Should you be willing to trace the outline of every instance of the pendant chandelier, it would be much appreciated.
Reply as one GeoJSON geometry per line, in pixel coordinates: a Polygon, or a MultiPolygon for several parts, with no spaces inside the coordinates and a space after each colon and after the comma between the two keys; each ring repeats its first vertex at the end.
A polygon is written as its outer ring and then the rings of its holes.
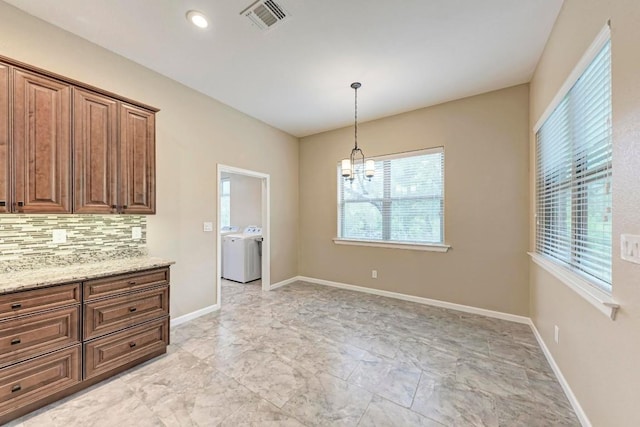
{"type": "Polygon", "coordinates": [[[357,90],[361,87],[361,83],[355,82],[350,85],[355,90],[355,120],[354,133],[355,145],[351,152],[350,157],[346,158],[341,161],[341,175],[347,180],[353,181],[357,172],[356,168],[359,166],[360,171],[369,181],[374,176],[375,170],[375,164],[374,160],[365,160],[363,152],[358,146],[357,135],[358,128],[357,117],[357,90]]]}

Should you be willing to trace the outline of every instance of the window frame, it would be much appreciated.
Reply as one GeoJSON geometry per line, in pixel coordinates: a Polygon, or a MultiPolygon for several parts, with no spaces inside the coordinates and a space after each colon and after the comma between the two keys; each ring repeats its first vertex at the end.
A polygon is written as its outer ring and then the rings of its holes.
{"type": "MultiPolygon", "coordinates": [[[[337,226],[338,236],[333,239],[335,244],[344,245],[363,246],[425,251],[446,252],[450,249],[450,245],[445,244],[445,170],[444,159],[445,151],[443,146],[397,153],[368,158],[377,162],[406,158],[438,153],[442,154],[442,197],[437,197],[440,201],[442,214],[440,232],[441,241],[432,243],[408,241],[390,240],[391,228],[391,215],[382,215],[382,239],[363,239],[347,237],[342,237],[344,224],[341,220],[345,203],[341,203],[341,181],[345,181],[340,174],[340,163],[338,162],[337,171],[337,226]]],[[[371,202],[377,201],[383,205],[382,211],[390,210],[390,206],[394,200],[408,200],[412,198],[395,198],[391,196],[390,176],[383,177],[383,192],[382,197],[366,201],[371,202]]],[[[388,174],[387,168],[381,170],[377,169],[376,173],[388,174]]],[[[422,197],[418,199],[433,199],[434,196],[422,197]]],[[[354,203],[363,203],[356,200],[354,203]]]]}
{"type": "MultiPolygon", "coordinates": [[[[562,103],[566,96],[575,84],[585,72],[607,43],[611,42],[610,28],[607,23],[581,58],[538,120],[533,128],[534,144],[533,172],[534,191],[532,195],[533,202],[532,219],[534,238],[532,243],[533,249],[529,254],[533,262],[551,274],[562,283],[567,286],[604,314],[614,320],[620,306],[612,297],[614,285],[613,276],[610,285],[589,274],[573,268],[568,264],[557,258],[538,252],[537,238],[538,234],[538,185],[539,181],[537,151],[537,136],[538,132],[558,106],[562,103]]],[[[572,210],[572,221],[578,214],[572,210]]],[[[576,159],[572,159],[572,166],[576,167],[576,159]]],[[[601,169],[589,172],[591,176],[601,169]]],[[[611,245],[613,250],[614,236],[612,235],[611,245]]],[[[573,256],[570,249],[569,257],[573,256]]],[[[570,234],[575,227],[571,227],[570,234]]]]}

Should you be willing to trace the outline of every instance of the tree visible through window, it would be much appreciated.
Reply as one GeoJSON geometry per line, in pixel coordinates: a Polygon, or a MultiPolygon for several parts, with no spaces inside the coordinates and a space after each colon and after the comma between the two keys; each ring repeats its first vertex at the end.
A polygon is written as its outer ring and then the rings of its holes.
{"type": "Polygon", "coordinates": [[[342,179],[338,166],[338,238],[405,243],[443,243],[444,239],[443,213],[444,209],[444,153],[442,148],[432,149],[375,158],[376,175],[370,181],[363,177],[361,172],[357,167],[354,181],[342,179]]]}

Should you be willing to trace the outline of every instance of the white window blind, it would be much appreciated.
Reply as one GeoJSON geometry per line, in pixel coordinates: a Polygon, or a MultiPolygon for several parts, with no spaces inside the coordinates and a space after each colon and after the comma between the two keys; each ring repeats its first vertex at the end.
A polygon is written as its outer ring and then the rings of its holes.
{"type": "Polygon", "coordinates": [[[443,243],[444,225],[443,221],[444,205],[444,152],[442,148],[432,149],[375,158],[375,175],[370,181],[363,177],[361,170],[356,169],[355,179],[351,181],[342,179],[338,165],[338,237],[344,239],[405,243],[443,243]]]}
{"type": "Polygon", "coordinates": [[[611,47],[608,39],[581,75],[536,133],[536,251],[585,276],[592,282],[607,291],[611,291],[612,196],[611,191],[612,163],[611,92],[611,47]]]}
{"type": "Polygon", "coordinates": [[[221,180],[220,199],[220,210],[221,214],[220,216],[221,222],[220,227],[227,227],[231,225],[230,222],[230,178],[224,178],[221,180]]]}

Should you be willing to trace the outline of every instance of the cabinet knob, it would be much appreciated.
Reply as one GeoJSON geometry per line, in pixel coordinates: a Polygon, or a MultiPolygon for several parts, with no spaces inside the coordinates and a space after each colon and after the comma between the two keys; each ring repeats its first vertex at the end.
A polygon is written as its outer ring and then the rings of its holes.
{"type": "Polygon", "coordinates": [[[129,281],[128,284],[131,285],[136,285],[136,281],[129,281]]]}
{"type": "Polygon", "coordinates": [[[11,308],[15,310],[16,309],[20,309],[22,307],[21,303],[15,303],[11,305],[11,308]]]}
{"type": "Polygon", "coordinates": [[[136,344],[135,342],[131,342],[130,344],[129,342],[129,347],[132,348],[133,348],[137,345],[136,344]]]}
{"type": "Polygon", "coordinates": [[[136,312],[137,310],[137,308],[135,307],[130,307],[129,310],[129,312],[136,312]]]}
{"type": "Polygon", "coordinates": [[[0,201],[0,207],[5,207],[6,205],[6,201],[0,201]]]}
{"type": "Polygon", "coordinates": [[[11,340],[11,345],[16,345],[21,343],[21,339],[19,338],[15,338],[11,340]]]}
{"type": "Polygon", "coordinates": [[[21,385],[19,384],[12,386],[11,391],[12,393],[17,392],[21,390],[21,385]]]}
{"type": "Polygon", "coordinates": [[[17,201],[17,206],[20,207],[24,207],[24,203],[23,201],[19,201],[18,203],[17,201]]]}

